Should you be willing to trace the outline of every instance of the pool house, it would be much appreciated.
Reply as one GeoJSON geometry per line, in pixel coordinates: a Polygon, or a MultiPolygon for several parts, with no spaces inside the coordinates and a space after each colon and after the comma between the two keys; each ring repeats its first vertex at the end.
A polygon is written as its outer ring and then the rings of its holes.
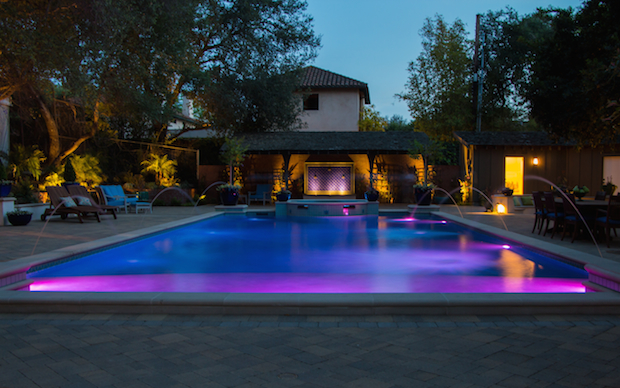
{"type": "Polygon", "coordinates": [[[408,151],[415,140],[422,142],[428,141],[426,134],[414,132],[275,132],[244,136],[248,156],[243,166],[244,185],[250,191],[258,184],[271,184],[274,191],[285,187],[285,171],[289,172],[289,187],[295,198],[313,198],[329,196],[335,198],[363,198],[364,193],[370,185],[372,167],[373,186],[380,192],[382,202],[408,202],[412,195],[412,186],[416,180],[416,174],[421,171],[422,162],[409,157],[408,151]]]}

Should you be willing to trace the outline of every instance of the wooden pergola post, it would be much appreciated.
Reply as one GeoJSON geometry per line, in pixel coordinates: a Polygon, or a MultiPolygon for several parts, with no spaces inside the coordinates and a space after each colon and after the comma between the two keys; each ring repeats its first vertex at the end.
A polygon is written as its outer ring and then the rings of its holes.
{"type": "Polygon", "coordinates": [[[285,182],[285,190],[289,190],[288,184],[289,180],[289,164],[291,156],[291,152],[283,152],[282,155],[284,164],[283,169],[284,169],[283,174],[283,178],[285,182]]]}
{"type": "Polygon", "coordinates": [[[373,174],[375,157],[376,157],[376,153],[372,152],[368,152],[367,155],[369,163],[369,173],[370,189],[374,188],[374,178],[373,174]]]}

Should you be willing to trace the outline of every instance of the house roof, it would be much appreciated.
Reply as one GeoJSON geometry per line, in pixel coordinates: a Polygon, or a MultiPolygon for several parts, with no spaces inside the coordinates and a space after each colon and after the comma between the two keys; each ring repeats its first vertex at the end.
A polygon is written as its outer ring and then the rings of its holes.
{"type": "Polygon", "coordinates": [[[342,89],[359,89],[362,94],[363,94],[366,104],[370,104],[369,90],[367,83],[366,83],[325,70],[313,66],[304,67],[304,75],[301,83],[300,88],[305,89],[331,89],[335,88],[342,89]]]}
{"type": "Polygon", "coordinates": [[[462,143],[466,145],[489,146],[572,146],[576,144],[563,141],[557,142],[553,140],[544,132],[491,132],[480,132],[460,131],[454,133],[455,137],[462,143]]]}
{"type": "Polygon", "coordinates": [[[244,142],[248,147],[247,154],[278,154],[288,152],[300,154],[356,154],[374,152],[380,154],[406,154],[411,147],[414,140],[424,143],[428,141],[428,136],[420,132],[270,132],[242,135],[244,142]]]}

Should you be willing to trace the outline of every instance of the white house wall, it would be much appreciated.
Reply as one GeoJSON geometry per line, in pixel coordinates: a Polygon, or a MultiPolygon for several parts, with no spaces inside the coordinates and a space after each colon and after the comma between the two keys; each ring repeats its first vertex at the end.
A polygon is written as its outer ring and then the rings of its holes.
{"type": "Polygon", "coordinates": [[[358,89],[348,90],[331,89],[327,90],[312,91],[312,93],[319,95],[319,110],[308,110],[303,112],[301,117],[304,124],[302,131],[332,131],[337,132],[358,131],[358,124],[360,108],[360,95],[358,89]]]}

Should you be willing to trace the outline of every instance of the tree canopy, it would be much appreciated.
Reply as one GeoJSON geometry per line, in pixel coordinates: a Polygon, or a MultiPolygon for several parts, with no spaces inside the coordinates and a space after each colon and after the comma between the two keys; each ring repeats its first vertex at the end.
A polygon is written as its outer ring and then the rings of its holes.
{"type": "Polygon", "coordinates": [[[35,101],[36,110],[44,122],[48,138],[46,149],[48,163],[58,165],[84,142],[103,130],[113,130],[119,138],[138,135],[160,142],[168,141],[167,127],[175,113],[180,95],[192,98],[203,113],[204,126],[231,131],[263,131],[269,129],[287,129],[296,125],[292,90],[297,84],[297,71],[315,56],[319,43],[312,30],[311,17],[305,14],[306,3],[302,0],[217,0],[159,1],[143,0],[114,1],[106,0],[26,0],[0,2],[0,97],[12,97],[17,109],[23,101],[35,101]],[[62,137],[66,127],[58,113],[68,111],[80,128],[68,140],[62,137]]]}
{"type": "Polygon", "coordinates": [[[523,123],[531,122],[529,101],[526,94],[530,79],[535,55],[534,51],[537,44],[550,36],[551,30],[547,20],[538,13],[521,17],[511,7],[504,10],[496,12],[490,11],[480,17],[481,45],[484,65],[483,69],[482,130],[504,131],[525,129],[523,123]]]}
{"type": "Polygon", "coordinates": [[[375,108],[373,104],[369,107],[363,105],[360,113],[360,117],[358,125],[360,131],[368,132],[371,131],[385,131],[386,125],[387,127],[387,122],[384,118],[380,116],[379,112],[375,108]]]}
{"type": "Polygon", "coordinates": [[[467,40],[464,24],[458,19],[451,25],[445,22],[442,16],[437,15],[434,19],[427,19],[420,33],[423,40],[423,50],[416,60],[410,63],[408,70],[410,74],[405,93],[397,95],[407,103],[415,124],[416,129],[426,133],[430,136],[442,140],[452,139],[452,132],[459,130],[470,130],[473,126],[473,120],[471,96],[471,41],[467,40]]]}
{"type": "Polygon", "coordinates": [[[615,1],[591,0],[585,2],[579,10],[550,9],[540,12],[549,24],[552,32],[550,36],[538,44],[535,51],[536,59],[532,68],[531,82],[528,88],[527,95],[531,103],[533,116],[547,132],[556,138],[574,139],[583,145],[595,145],[615,139],[618,129],[616,120],[611,119],[614,113],[613,101],[620,97],[620,79],[617,75],[616,69],[620,44],[620,26],[617,21],[620,16],[620,4],[615,1]]]}

